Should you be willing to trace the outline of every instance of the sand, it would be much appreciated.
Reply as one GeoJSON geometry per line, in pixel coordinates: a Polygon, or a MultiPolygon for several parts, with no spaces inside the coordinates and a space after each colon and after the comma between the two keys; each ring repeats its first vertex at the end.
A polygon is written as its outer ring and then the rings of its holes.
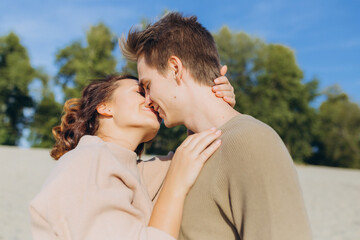
{"type": "MultiPolygon", "coordinates": [[[[360,170],[354,170],[335,168],[308,166],[297,166],[298,173],[313,232],[314,240],[360,240],[360,170]]],[[[0,147],[0,240],[24,240],[31,239],[30,222],[28,211],[28,203],[35,196],[39,190],[48,173],[55,163],[49,156],[49,151],[42,149],[37,150],[31,149],[22,149],[14,147],[0,147]]]]}
{"type": "Polygon", "coordinates": [[[305,202],[312,227],[314,240],[360,240],[360,171],[347,169],[324,167],[316,167],[312,166],[302,167],[298,166],[297,169],[301,185],[304,195],[305,202]]]}

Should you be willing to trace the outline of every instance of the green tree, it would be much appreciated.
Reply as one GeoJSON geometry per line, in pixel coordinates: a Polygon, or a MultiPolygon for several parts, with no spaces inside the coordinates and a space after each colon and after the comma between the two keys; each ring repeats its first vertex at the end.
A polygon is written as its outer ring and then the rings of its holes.
{"type": "Polygon", "coordinates": [[[82,89],[89,84],[90,79],[98,78],[115,72],[116,62],[115,58],[112,53],[115,47],[117,40],[106,25],[100,23],[97,25],[91,27],[86,36],[87,45],[85,46],[79,41],[74,42],[68,46],[58,51],[56,58],[56,62],[60,67],[59,71],[56,77],[57,83],[61,85],[64,91],[66,99],[74,97],[80,97],[82,89]]]}
{"type": "Polygon", "coordinates": [[[256,106],[249,109],[250,113],[272,126],[278,133],[279,133],[295,161],[302,161],[312,154],[312,149],[311,144],[314,131],[314,122],[316,117],[315,110],[310,106],[310,102],[316,97],[317,79],[303,84],[303,75],[301,70],[296,63],[293,51],[285,46],[269,44],[265,51],[265,58],[260,60],[260,63],[256,63],[254,67],[258,73],[257,80],[257,85],[252,88],[251,95],[251,102],[256,106]]]}
{"type": "Polygon", "coordinates": [[[356,104],[350,101],[347,95],[341,91],[338,86],[332,86],[325,91],[325,95],[327,96],[327,100],[322,103],[319,110],[319,122],[318,129],[314,145],[316,152],[307,162],[311,164],[325,165],[339,167],[360,168],[360,107],[356,104]]]}
{"type": "MultiPolygon", "coordinates": [[[[59,50],[56,56],[56,62],[59,66],[59,70],[55,78],[55,84],[60,85],[64,93],[66,99],[81,96],[82,89],[89,84],[91,79],[102,77],[115,72],[116,62],[115,58],[112,53],[117,42],[114,36],[111,32],[109,28],[102,23],[90,28],[86,35],[86,47],[79,41],[74,42],[64,48],[59,50]]],[[[57,102],[54,95],[49,86],[51,79],[44,73],[39,73],[38,77],[41,81],[43,86],[42,93],[42,99],[36,105],[32,123],[30,129],[31,131],[29,139],[33,147],[52,147],[54,143],[54,139],[52,133],[52,128],[61,122],[62,104],[57,102]]]]}
{"type": "Polygon", "coordinates": [[[15,33],[11,33],[6,36],[0,37],[0,144],[11,145],[16,145],[18,142],[22,134],[22,129],[28,124],[28,120],[24,113],[24,109],[33,107],[33,101],[29,94],[28,87],[35,77],[36,71],[31,65],[27,51],[24,46],[21,45],[19,37],[15,33]]]}
{"type": "Polygon", "coordinates": [[[226,75],[235,89],[236,99],[237,103],[235,107],[238,111],[243,112],[252,107],[252,104],[250,98],[250,94],[253,88],[257,83],[257,76],[258,72],[254,71],[255,60],[259,63],[263,58],[260,57],[266,48],[266,44],[258,38],[253,38],[243,32],[237,33],[232,33],[229,28],[225,26],[217,33],[213,34],[214,39],[215,39],[222,64],[228,66],[228,71],[226,75]]]}
{"type": "Polygon", "coordinates": [[[43,73],[39,73],[38,77],[42,83],[42,98],[39,102],[35,104],[35,112],[32,121],[30,125],[30,134],[28,139],[30,142],[32,147],[50,148],[55,144],[55,140],[52,134],[52,128],[55,126],[60,124],[61,120],[62,104],[58,103],[55,99],[55,97],[49,86],[50,78],[47,74],[43,73]]]}
{"type": "Polygon", "coordinates": [[[294,160],[301,161],[312,154],[312,149],[311,145],[314,128],[314,120],[316,116],[315,110],[310,107],[310,103],[317,95],[317,80],[314,79],[304,84],[302,71],[297,65],[293,51],[288,47],[276,44],[267,44],[257,38],[253,38],[244,33],[232,33],[227,27],[223,27],[218,33],[214,34],[222,63],[228,65],[228,77],[234,87],[237,101],[236,109],[243,113],[249,114],[267,123],[277,131],[285,143],[294,160]]]}

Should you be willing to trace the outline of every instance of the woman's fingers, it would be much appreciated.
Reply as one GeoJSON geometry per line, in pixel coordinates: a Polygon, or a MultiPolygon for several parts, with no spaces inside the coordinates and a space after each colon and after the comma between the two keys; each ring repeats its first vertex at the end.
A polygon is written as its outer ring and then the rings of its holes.
{"type": "Polygon", "coordinates": [[[225,75],[227,71],[227,65],[226,65],[222,66],[222,68],[220,69],[220,73],[222,76],[226,76],[225,75]]]}
{"type": "Polygon", "coordinates": [[[197,134],[191,134],[193,135],[189,135],[182,143],[178,148],[181,148],[182,146],[182,148],[187,146],[191,141],[194,137],[196,137],[197,134]]]}
{"type": "Polygon", "coordinates": [[[220,132],[217,132],[215,128],[213,128],[208,130],[189,136],[179,147],[176,151],[172,159],[168,172],[166,179],[167,184],[173,185],[173,188],[181,192],[187,193],[195,181],[205,162],[216,150],[218,148],[219,142],[215,143],[213,142],[220,136],[220,132]]]}
{"type": "Polygon", "coordinates": [[[195,145],[193,150],[195,154],[200,155],[205,149],[221,135],[221,130],[219,130],[215,132],[207,135],[205,136],[195,145]]]}
{"type": "Polygon", "coordinates": [[[217,97],[221,98],[231,106],[234,107],[236,103],[235,95],[234,93],[234,89],[226,77],[222,77],[215,79],[218,80],[219,84],[215,85],[212,87],[212,91],[214,92],[217,97]]]}
{"type": "MultiPolygon", "coordinates": [[[[235,95],[232,89],[228,90],[220,90],[215,92],[215,95],[220,98],[224,98],[222,99],[233,107],[235,106],[236,102],[235,95]]],[[[226,88],[228,89],[228,87],[223,87],[226,88]]],[[[220,84],[219,88],[221,86],[220,84]]]]}
{"type": "Polygon", "coordinates": [[[228,78],[225,76],[221,76],[217,78],[214,80],[214,82],[216,85],[225,84],[230,84],[228,78]]]}
{"type": "Polygon", "coordinates": [[[234,98],[235,100],[235,94],[234,96],[233,92],[229,91],[220,91],[222,92],[217,92],[215,93],[217,97],[218,97],[224,98],[222,97],[234,98]]]}
{"type": "Polygon", "coordinates": [[[216,128],[214,127],[212,128],[199,133],[190,136],[194,136],[188,143],[186,146],[189,150],[193,151],[193,150],[196,146],[198,143],[211,134],[214,134],[216,130],[216,128]]]}
{"type": "Polygon", "coordinates": [[[236,102],[234,91],[234,89],[228,79],[225,75],[227,71],[227,66],[225,65],[220,69],[220,73],[222,76],[215,79],[214,81],[215,85],[212,88],[212,90],[218,98],[224,98],[222,99],[233,107],[235,106],[236,102]]]}
{"type": "Polygon", "coordinates": [[[219,139],[215,141],[200,154],[198,159],[203,163],[207,161],[212,155],[219,147],[221,144],[221,140],[219,139]]]}
{"type": "Polygon", "coordinates": [[[216,85],[213,86],[212,89],[213,92],[222,91],[232,91],[234,90],[230,83],[228,81],[227,83],[223,83],[216,85]]]}
{"type": "Polygon", "coordinates": [[[225,102],[226,102],[232,107],[234,107],[236,103],[235,96],[234,97],[230,97],[224,96],[223,98],[225,102]]]}
{"type": "Polygon", "coordinates": [[[183,147],[182,148],[186,147],[190,145],[191,150],[205,135],[215,132],[216,128],[214,127],[212,128],[207,130],[199,133],[195,133],[191,132],[192,134],[187,137],[179,147],[183,147]]]}

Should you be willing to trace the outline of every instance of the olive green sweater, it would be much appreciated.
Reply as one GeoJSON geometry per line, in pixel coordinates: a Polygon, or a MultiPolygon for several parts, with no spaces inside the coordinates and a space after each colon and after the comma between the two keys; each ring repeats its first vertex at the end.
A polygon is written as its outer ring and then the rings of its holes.
{"type": "Polygon", "coordinates": [[[307,215],[296,171],[292,160],[283,142],[272,128],[250,116],[240,114],[230,120],[222,126],[222,145],[207,162],[185,201],[183,216],[179,238],[181,240],[189,239],[194,240],[220,240],[231,239],[254,240],[305,240],[312,239],[307,215]]]}

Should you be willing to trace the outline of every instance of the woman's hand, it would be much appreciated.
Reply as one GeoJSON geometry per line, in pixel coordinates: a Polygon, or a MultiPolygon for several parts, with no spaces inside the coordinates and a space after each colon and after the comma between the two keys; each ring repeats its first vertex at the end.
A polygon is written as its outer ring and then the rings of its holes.
{"type": "Polygon", "coordinates": [[[215,141],[221,134],[220,130],[216,131],[213,127],[212,129],[188,136],[184,141],[177,149],[172,159],[167,175],[165,179],[164,185],[172,185],[173,189],[177,189],[178,194],[184,194],[186,195],[194,183],[202,168],[207,159],[217,150],[220,145],[221,141],[219,140],[215,141]]]}
{"type": "Polygon", "coordinates": [[[220,71],[221,77],[215,79],[214,81],[215,85],[212,87],[212,91],[214,92],[217,97],[222,98],[226,102],[232,107],[234,107],[236,103],[234,91],[234,89],[225,75],[227,71],[227,67],[225,64],[221,69],[220,71]]]}
{"type": "Polygon", "coordinates": [[[177,149],[172,159],[169,169],[158,198],[154,206],[151,217],[149,222],[149,226],[159,229],[177,238],[179,233],[184,203],[186,195],[194,183],[204,164],[209,158],[218,148],[221,144],[220,140],[215,140],[222,134],[214,128],[206,131],[188,136],[182,144],[177,149]]]}

